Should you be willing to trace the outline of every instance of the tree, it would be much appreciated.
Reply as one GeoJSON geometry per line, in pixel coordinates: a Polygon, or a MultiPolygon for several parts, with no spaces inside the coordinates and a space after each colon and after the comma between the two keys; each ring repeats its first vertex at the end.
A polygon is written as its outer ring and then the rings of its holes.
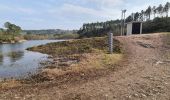
{"type": "Polygon", "coordinates": [[[4,25],[4,26],[7,30],[6,29],[6,33],[11,34],[14,36],[20,34],[21,30],[22,31],[21,27],[18,26],[14,24],[9,23],[11,22],[6,22],[4,25]]]}
{"type": "Polygon", "coordinates": [[[131,22],[133,19],[131,15],[126,18],[126,22],[131,22]]]}
{"type": "Polygon", "coordinates": [[[168,15],[170,7],[170,3],[168,1],[165,5],[165,8],[164,6],[163,11],[166,13],[166,17],[168,17],[168,15]]]}
{"type": "Polygon", "coordinates": [[[147,12],[145,12],[149,20],[150,20],[152,10],[151,6],[149,6],[146,11],[147,12]]]}
{"type": "Polygon", "coordinates": [[[140,14],[140,20],[143,21],[144,21],[144,13],[145,13],[143,9],[140,14]]]}
{"type": "Polygon", "coordinates": [[[160,15],[161,17],[163,13],[163,7],[161,3],[158,8],[157,9],[157,10],[160,15]]]}
{"type": "Polygon", "coordinates": [[[152,9],[153,15],[154,13],[154,19],[156,16],[157,10],[155,5],[152,9]]]}
{"type": "Polygon", "coordinates": [[[0,34],[3,34],[4,33],[4,29],[2,28],[0,28],[0,34]]]}
{"type": "Polygon", "coordinates": [[[139,13],[137,11],[134,15],[134,21],[138,21],[139,17],[139,13]]]}
{"type": "Polygon", "coordinates": [[[83,30],[86,30],[86,26],[87,25],[83,24],[83,30]]]}

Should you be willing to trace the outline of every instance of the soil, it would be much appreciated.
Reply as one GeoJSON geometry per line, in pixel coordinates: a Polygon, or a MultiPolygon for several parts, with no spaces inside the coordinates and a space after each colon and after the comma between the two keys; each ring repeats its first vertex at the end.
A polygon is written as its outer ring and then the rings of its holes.
{"type": "Polygon", "coordinates": [[[123,44],[123,49],[125,57],[120,63],[115,65],[114,69],[96,70],[88,70],[87,72],[77,73],[71,73],[64,76],[56,78],[56,80],[49,80],[45,82],[42,82],[34,84],[29,84],[12,88],[4,89],[0,89],[0,99],[4,100],[26,100],[24,99],[31,100],[170,100],[170,59],[166,54],[170,52],[169,46],[164,41],[165,34],[152,34],[150,35],[138,35],[123,37],[114,37],[118,40],[123,44]]]}

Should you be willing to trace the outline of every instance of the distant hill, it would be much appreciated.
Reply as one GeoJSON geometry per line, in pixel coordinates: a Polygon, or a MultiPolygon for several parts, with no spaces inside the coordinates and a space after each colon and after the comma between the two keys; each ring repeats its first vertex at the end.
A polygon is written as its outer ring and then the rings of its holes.
{"type": "Polygon", "coordinates": [[[23,33],[32,34],[66,34],[77,33],[77,30],[68,30],[54,29],[48,29],[46,30],[23,30],[23,33]]]}

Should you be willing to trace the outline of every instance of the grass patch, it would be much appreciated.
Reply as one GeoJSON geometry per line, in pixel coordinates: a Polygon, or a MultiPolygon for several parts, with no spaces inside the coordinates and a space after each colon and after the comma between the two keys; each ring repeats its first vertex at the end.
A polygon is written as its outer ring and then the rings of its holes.
{"type": "MultiPolygon", "coordinates": [[[[111,70],[109,71],[113,70],[113,71],[118,68],[117,67],[115,64],[122,60],[123,56],[122,54],[111,54],[99,53],[101,54],[95,53],[87,53],[80,56],[84,59],[81,59],[79,63],[73,64],[68,67],[64,68],[56,68],[50,69],[52,68],[47,68],[43,69],[41,73],[36,76],[32,77],[34,78],[30,80],[32,81],[35,82],[42,82],[52,80],[56,78],[56,77],[64,77],[70,74],[71,74],[70,76],[65,79],[69,81],[70,79],[71,78],[76,77],[71,75],[80,75],[82,77],[86,77],[85,74],[87,75],[88,74],[91,76],[90,74],[94,74],[96,72],[102,70],[102,71],[111,70]]],[[[60,79],[62,78],[58,78],[60,79]]]]}
{"type": "MultiPolygon", "coordinates": [[[[42,45],[37,47],[29,48],[27,49],[29,50],[36,51],[47,54],[52,55],[63,56],[75,54],[90,53],[98,51],[101,51],[107,53],[108,51],[108,42],[106,37],[104,38],[95,38],[85,39],[73,40],[67,41],[56,43],[50,43],[46,45],[42,45]]],[[[121,51],[120,47],[120,43],[116,40],[114,40],[114,50],[112,50],[116,53],[120,53],[121,51]]]]}
{"type": "Polygon", "coordinates": [[[21,40],[23,40],[23,36],[19,35],[15,35],[7,34],[3,35],[5,34],[0,34],[0,43],[4,43],[5,41],[5,43],[18,42],[21,40]]]}
{"type": "MultiPolygon", "coordinates": [[[[41,73],[37,75],[32,77],[31,79],[34,83],[34,81],[39,82],[54,79],[55,79],[59,77],[62,77],[56,80],[62,79],[61,80],[63,79],[66,75],[69,82],[70,78],[74,78],[75,76],[73,75],[79,76],[83,75],[82,77],[78,77],[80,78],[84,77],[84,74],[86,74],[90,76],[99,76],[95,73],[102,70],[103,71],[113,69],[118,66],[113,66],[117,63],[124,57],[121,53],[121,45],[119,41],[114,39],[113,38],[114,44],[113,43],[114,50],[113,48],[114,53],[112,54],[108,54],[108,38],[106,37],[103,37],[99,38],[92,38],[82,39],[72,40],[61,42],[55,43],[51,43],[44,45],[39,46],[30,48],[27,49],[30,50],[47,54],[52,55],[53,59],[52,64],[44,68],[41,73]]],[[[77,79],[76,77],[75,80],[77,79]]]]}

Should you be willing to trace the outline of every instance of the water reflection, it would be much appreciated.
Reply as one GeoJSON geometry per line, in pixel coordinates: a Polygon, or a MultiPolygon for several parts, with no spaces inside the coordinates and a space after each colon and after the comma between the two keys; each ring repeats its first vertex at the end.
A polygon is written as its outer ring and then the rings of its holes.
{"type": "Polygon", "coordinates": [[[13,63],[17,61],[18,60],[22,59],[22,58],[24,55],[24,51],[23,44],[19,43],[17,44],[1,44],[0,47],[0,66],[1,66],[5,63],[3,62],[10,61],[7,63],[13,63]]]}
{"type": "Polygon", "coordinates": [[[43,44],[54,42],[58,42],[58,40],[39,40],[35,41],[28,41],[23,43],[13,44],[0,44],[0,79],[3,78],[11,78],[9,77],[17,78],[21,78],[27,76],[28,73],[35,73],[39,67],[39,63],[42,61],[46,60],[48,55],[43,54],[35,52],[33,52],[25,50],[26,48],[43,44]]]}
{"type": "Polygon", "coordinates": [[[0,51],[0,65],[4,64],[3,63],[3,56],[0,51]]]}
{"type": "Polygon", "coordinates": [[[22,59],[22,58],[24,55],[24,51],[18,51],[16,52],[11,52],[7,55],[9,58],[11,63],[13,63],[21,59],[22,59]]]}

